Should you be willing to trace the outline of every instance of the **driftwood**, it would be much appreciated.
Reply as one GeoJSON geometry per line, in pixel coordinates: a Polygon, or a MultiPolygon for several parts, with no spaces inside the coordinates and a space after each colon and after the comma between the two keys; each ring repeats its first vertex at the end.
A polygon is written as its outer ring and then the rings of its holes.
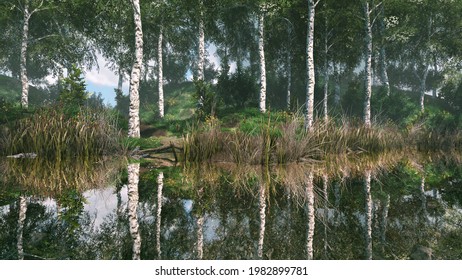
{"type": "Polygon", "coordinates": [[[37,154],[35,153],[20,153],[18,154],[6,156],[9,158],[17,158],[15,159],[22,158],[36,158],[37,156],[37,154]]]}
{"type": "Polygon", "coordinates": [[[177,163],[179,159],[177,151],[183,151],[183,149],[184,148],[175,146],[171,141],[170,144],[155,148],[143,149],[144,150],[136,149],[131,152],[131,156],[137,158],[147,158],[164,160],[177,163]],[[174,161],[169,158],[164,156],[159,156],[162,154],[169,154],[173,155],[174,161]]]}

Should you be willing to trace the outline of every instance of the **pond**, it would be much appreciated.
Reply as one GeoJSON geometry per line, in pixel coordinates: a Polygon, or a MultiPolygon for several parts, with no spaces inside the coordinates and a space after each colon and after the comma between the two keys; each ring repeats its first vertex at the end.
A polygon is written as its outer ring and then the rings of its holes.
{"type": "Polygon", "coordinates": [[[1,163],[0,204],[0,259],[212,259],[429,259],[462,259],[462,166],[457,156],[413,155],[386,155],[345,161],[336,158],[331,162],[318,162],[267,167],[257,166],[237,166],[229,164],[187,165],[172,167],[158,167],[148,162],[137,163],[122,159],[87,163],[65,162],[44,163],[37,159],[12,159],[1,163]]]}

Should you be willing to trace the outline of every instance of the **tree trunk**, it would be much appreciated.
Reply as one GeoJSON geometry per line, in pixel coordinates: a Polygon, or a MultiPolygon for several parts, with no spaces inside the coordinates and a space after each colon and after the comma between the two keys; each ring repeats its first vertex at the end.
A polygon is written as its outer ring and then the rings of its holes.
{"type": "Polygon", "coordinates": [[[164,176],[163,172],[160,172],[157,179],[158,186],[157,193],[157,203],[156,224],[156,247],[159,261],[161,258],[161,244],[160,240],[161,234],[161,218],[162,206],[163,182],[164,176]]]}
{"type": "Polygon", "coordinates": [[[140,138],[140,128],[139,107],[140,103],[139,98],[139,89],[141,70],[142,63],[143,57],[143,38],[141,16],[140,5],[139,0],[132,0],[134,14],[135,30],[135,60],[132,69],[130,83],[130,94],[129,119],[128,136],[134,138],[140,138]]]}
{"type": "Polygon", "coordinates": [[[158,102],[159,112],[159,116],[164,119],[164,102],[163,81],[163,51],[162,47],[163,43],[163,26],[160,26],[158,41],[158,86],[159,98],[158,102]]]}
{"type": "Polygon", "coordinates": [[[366,32],[365,41],[365,90],[364,113],[364,123],[366,127],[371,127],[371,106],[372,84],[372,28],[370,20],[370,10],[368,1],[363,2],[364,16],[364,27],[366,32]]]}
{"type": "Polygon", "coordinates": [[[265,12],[263,7],[260,7],[258,26],[259,49],[260,67],[260,97],[259,108],[262,113],[266,112],[266,69],[265,62],[264,39],[264,12],[265,12]]]}
{"type": "MultiPolygon", "coordinates": [[[[198,66],[197,75],[197,80],[200,81],[204,81],[204,75],[205,53],[205,33],[204,28],[205,30],[204,23],[204,7],[203,0],[199,0],[199,7],[200,11],[199,16],[199,40],[198,59],[197,68],[198,66]]],[[[201,98],[203,98],[202,95],[201,98]]]]}
{"type": "Polygon", "coordinates": [[[202,198],[203,200],[204,187],[200,187],[198,191],[197,204],[196,204],[198,208],[198,216],[196,221],[197,231],[196,251],[198,260],[202,260],[203,258],[204,236],[203,232],[205,219],[203,211],[204,212],[202,198]]]}
{"type": "Polygon", "coordinates": [[[340,96],[341,92],[340,87],[340,74],[338,68],[337,63],[333,62],[334,74],[335,85],[334,88],[334,103],[337,107],[340,103],[340,96]]]}
{"type": "Polygon", "coordinates": [[[123,71],[121,66],[119,64],[118,77],[118,84],[117,89],[121,94],[123,91],[123,71]]]}
{"type": "Polygon", "coordinates": [[[306,185],[307,215],[308,219],[307,234],[307,259],[312,261],[313,257],[313,243],[314,239],[315,219],[314,196],[314,176],[312,171],[311,170],[308,176],[308,181],[306,185]]]}
{"type": "Polygon", "coordinates": [[[292,66],[291,59],[292,59],[291,55],[290,50],[288,50],[287,55],[287,96],[286,100],[287,104],[287,110],[290,111],[291,109],[291,96],[292,78],[292,66]]]}
{"type": "Polygon", "coordinates": [[[28,42],[29,24],[29,20],[31,15],[29,11],[29,2],[30,1],[26,0],[24,6],[23,29],[21,46],[20,63],[20,73],[22,86],[21,101],[21,106],[24,108],[28,108],[28,100],[29,88],[27,72],[27,54],[28,42]]]}
{"type": "Polygon", "coordinates": [[[390,87],[387,69],[386,53],[385,48],[385,38],[384,40],[385,33],[384,12],[384,5],[383,2],[380,8],[379,25],[379,30],[381,38],[381,43],[379,53],[379,64],[380,74],[382,85],[385,89],[387,97],[388,96],[390,95],[390,87]]]}
{"type": "Polygon", "coordinates": [[[27,208],[27,204],[26,199],[24,196],[20,196],[19,199],[19,215],[18,219],[17,240],[17,244],[18,258],[19,260],[23,260],[24,258],[23,239],[24,225],[26,217],[27,208]]]}
{"type": "Polygon", "coordinates": [[[315,9],[315,5],[314,0],[308,0],[308,17],[307,36],[306,59],[307,70],[306,101],[305,126],[305,130],[309,131],[312,129],[314,118],[314,97],[315,81],[314,58],[313,52],[314,46],[314,31],[315,9]]]}
{"type": "Polygon", "coordinates": [[[258,246],[258,250],[257,254],[259,259],[263,259],[263,252],[264,240],[266,221],[266,187],[265,183],[262,182],[260,185],[259,196],[259,210],[260,224],[259,235],[258,246]]]}
{"type": "Polygon", "coordinates": [[[329,79],[329,67],[328,54],[329,50],[328,41],[328,20],[326,16],[325,19],[325,32],[324,37],[325,35],[324,42],[324,84],[323,91],[324,89],[323,107],[324,119],[326,123],[328,120],[328,99],[329,79]]]}
{"type": "Polygon", "coordinates": [[[426,67],[423,74],[421,79],[420,92],[420,104],[421,112],[424,112],[425,108],[424,101],[425,101],[426,83],[427,78],[428,74],[428,67],[426,67]]]}
{"type": "Polygon", "coordinates": [[[140,259],[141,242],[141,236],[139,230],[139,224],[137,215],[137,211],[139,199],[138,187],[139,179],[140,163],[133,163],[128,165],[128,210],[129,228],[133,243],[132,249],[133,253],[132,257],[135,261],[140,259]]]}
{"type": "Polygon", "coordinates": [[[365,218],[366,223],[365,238],[366,241],[365,252],[366,259],[372,260],[372,208],[371,185],[371,171],[366,169],[365,174],[365,181],[364,185],[365,199],[365,212],[366,220],[365,218]]]}

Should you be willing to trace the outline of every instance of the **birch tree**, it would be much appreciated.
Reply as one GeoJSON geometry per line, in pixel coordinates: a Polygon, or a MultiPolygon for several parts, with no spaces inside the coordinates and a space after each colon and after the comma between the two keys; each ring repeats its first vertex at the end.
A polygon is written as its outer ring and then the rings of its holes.
{"type": "Polygon", "coordinates": [[[371,106],[372,84],[372,32],[371,13],[372,11],[368,0],[364,0],[362,4],[363,8],[364,24],[365,35],[364,39],[365,47],[364,55],[365,65],[365,91],[364,108],[364,112],[363,117],[365,126],[369,128],[371,127],[371,106]]]}
{"type": "Polygon", "coordinates": [[[265,3],[261,3],[259,8],[258,19],[258,47],[260,67],[260,87],[259,106],[260,112],[265,113],[266,111],[266,69],[265,60],[264,37],[264,25],[265,15],[267,7],[265,3]]]}
{"type": "Polygon", "coordinates": [[[314,101],[315,79],[315,70],[313,50],[314,50],[314,38],[315,16],[315,11],[317,4],[321,1],[308,0],[308,18],[307,33],[306,54],[307,76],[306,92],[305,115],[305,130],[310,131],[312,130],[314,119],[314,101]]]}
{"type": "Polygon", "coordinates": [[[139,96],[139,89],[141,70],[142,63],[143,57],[143,37],[141,17],[140,4],[139,0],[132,0],[133,12],[134,12],[135,34],[135,60],[132,68],[130,82],[130,94],[129,117],[128,132],[128,136],[134,138],[140,138],[140,126],[139,109],[140,105],[139,96]]]}
{"type": "Polygon", "coordinates": [[[127,203],[128,210],[129,228],[131,237],[133,241],[132,252],[132,258],[135,260],[139,260],[141,251],[141,235],[139,231],[139,223],[137,213],[138,206],[139,200],[139,196],[138,187],[139,179],[140,163],[133,163],[128,165],[128,205],[127,203]]]}

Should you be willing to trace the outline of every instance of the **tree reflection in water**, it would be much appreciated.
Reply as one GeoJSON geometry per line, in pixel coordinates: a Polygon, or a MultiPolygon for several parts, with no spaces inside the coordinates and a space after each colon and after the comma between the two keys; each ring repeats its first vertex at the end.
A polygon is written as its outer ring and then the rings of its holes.
{"type": "Polygon", "coordinates": [[[132,163],[127,166],[128,172],[128,206],[129,226],[130,232],[133,242],[133,254],[132,259],[136,260],[140,260],[141,250],[141,237],[139,229],[139,225],[137,212],[139,199],[138,187],[139,179],[140,163],[132,163]]]}
{"type": "MultiPolygon", "coordinates": [[[[18,180],[2,181],[0,219],[0,259],[31,258],[66,259],[287,259],[409,259],[415,250],[431,250],[433,259],[462,259],[461,205],[462,171],[459,163],[426,162],[425,180],[422,180],[422,168],[417,168],[410,160],[397,160],[392,164],[361,163],[355,166],[345,166],[340,173],[323,164],[275,166],[262,172],[261,167],[224,165],[154,169],[140,172],[140,164],[128,164],[128,172],[116,186],[126,185],[121,188],[108,187],[108,171],[97,165],[93,170],[76,168],[58,170],[64,175],[53,181],[45,173],[46,169],[30,171],[34,175],[26,176],[26,166],[8,174],[19,174],[18,180]],[[95,195],[109,189],[109,196],[98,200],[95,195]],[[437,189],[437,196],[427,195],[425,189],[437,189]],[[91,209],[98,209],[102,215],[95,216],[91,209]],[[75,173],[79,170],[86,180],[80,177],[75,173]],[[10,186],[22,186],[19,190],[10,186]],[[19,201],[27,201],[26,207],[19,201]],[[57,215],[58,204],[61,214],[57,215]]],[[[56,170],[49,175],[57,176],[56,170]]]]}

